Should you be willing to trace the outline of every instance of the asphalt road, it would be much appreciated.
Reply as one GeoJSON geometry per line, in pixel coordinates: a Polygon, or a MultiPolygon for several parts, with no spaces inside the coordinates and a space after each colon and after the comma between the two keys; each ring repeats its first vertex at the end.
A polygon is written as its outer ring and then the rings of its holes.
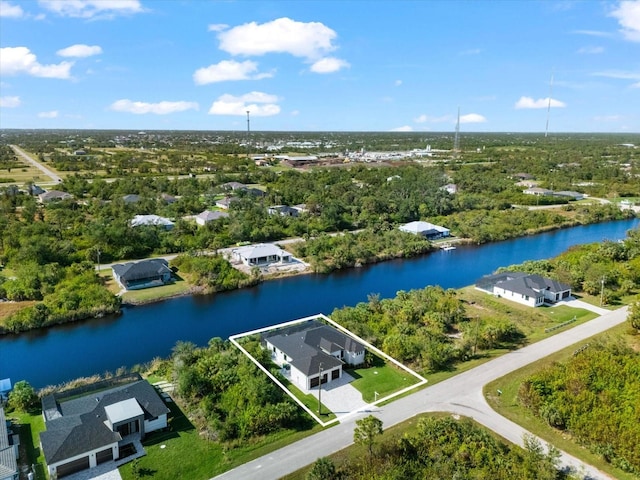
{"type": "Polygon", "coordinates": [[[46,175],[50,177],[53,181],[57,183],[62,182],[62,178],[46,167],[31,157],[25,152],[21,149],[15,145],[10,145],[14,152],[21,157],[27,162],[41,171],[46,175]]]}
{"type": "MultiPolygon", "coordinates": [[[[515,444],[522,445],[526,430],[493,411],[485,401],[482,390],[484,385],[511,372],[624,322],[627,316],[627,309],[624,307],[539,342],[509,353],[456,376],[384,406],[355,414],[342,423],[233,469],[215,478],[227,480],[276,479],[314,462],[317,458],[329,455],[353,443],[353,432],[356,420],[373,413],[382,420],[385,428],[392,426],[423,412],[445,411],[470,417],[515,444]]],[[[594,479],[607,479],[611,477],[567,454],[562,452],[561,462],[563,466],[571,467],[585,478],[594,479]]]]}

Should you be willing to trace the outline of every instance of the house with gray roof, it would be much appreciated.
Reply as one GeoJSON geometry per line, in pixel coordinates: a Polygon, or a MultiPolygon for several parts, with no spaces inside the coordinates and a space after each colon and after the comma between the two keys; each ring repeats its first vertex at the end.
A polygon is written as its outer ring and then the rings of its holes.
{"type": "Polygon", "coordinates": [[[163,259],[150,259],[137,262],[130,262],[122,264],[116,264],[112,266],[113,277],[125,290],[133,290],[160,286],[170,282],[172,277],[172,272],[169,267],[167,261],[163,259]]]}
{"type": "Polygon", "coordinates": [[[19,476],[17,460],[19,453],[18,447],[19,445],[18,434],[11,434],[9,428],[10,423],[5,418],[4,408],[0,406],[0,480],[18,480],[19,476]]]}
{"type": "Polygon", "coordinates": [[[365,347],[358,341],[332,327],[315,320],[263,334],[262,345],[271,352],[273,361],[289,371],[291,380],[300,388],[304,390],[309,390],[322,384],[341,378],[344,365],[359,365],[365,362],[365,347]]]}
{"type": "Polygon", "coordinates": [[[536,274],[528,274],[521,272],[504,272],[498,274],[485,276],[476,282],[476,288],[492,294],[501,297],[529,306],[536,307],[544,305],[546,303],[555,303],[571,296],[571,286],[536,274]]]}
{"type": "Polygon", "coordinates": [[[47,203],[60,201],[72,199],[74,195],[68,194],[70,193],[55,190],[51,190],[44,193],[38,194],[38,199],[40,203],[47,203]]]}
{"type": "Polygon", "coordinates": [[[42,407],[46,430],[40,433],[40,446],[45,457],[50,478],[60,478],[98,465],[113,460],[123,460],[134,444],[133,450],[139,453],[142,448],[140,441],[150,433],[167,427],[167,417],[169,410],[153,387],[137,374],[131,374],[63,392],[46,396],[42,400],[42,407]]]}
{"type": "Polygon", "coordinates": [[[195,216],[195,220],[198,225],[203,226],[210,222],[223,218],[228,218],[229,214],[225,212],[206,210],[195,216]]]}

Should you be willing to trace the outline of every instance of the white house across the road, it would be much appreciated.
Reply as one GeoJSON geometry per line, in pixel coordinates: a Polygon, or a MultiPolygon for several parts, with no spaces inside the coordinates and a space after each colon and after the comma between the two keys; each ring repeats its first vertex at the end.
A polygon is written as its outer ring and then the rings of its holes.
{"type": "Polygon", "coordinates": [[[353,338],[328,325],[322,323],[316,320],[311,321],[273,331],[265,332],[262,336],[262,345],[271,352],[273,361],[289,371],[291,381],[302,390],[309,390],[322,384],[341,378],[344,365],[359,365],[364,363],[365,355],[365,346],[353,338]]]}
{"type": "Polygon", "coordinates": [[[485,276],[476,282],[475,287],[492,294],[501,297],[529,306],[534,307],[542,306],[545,302],[553,303],[571,296],[571,286],[536,274],[528,274],[521,272],[504,272],[498,274],[485,276]]]}
{"type": "Polygon", "coordinates": [[[284,250],[273,244],[256,244],[236,248],[232,250],[232,255],[235,260],[239,261],[248,266],[265,266],[274,263],[286,263],[291,262],[293,258],[292,254],[284,250]]]}
{"type": "Polygon", "coordinates": [[[415,221],[400,226],[399,229],[404,232],[420,235],[428,239],[432,239],[450,236],[450,230],[444,227],[427,222],[421,221],[415,221]]]}

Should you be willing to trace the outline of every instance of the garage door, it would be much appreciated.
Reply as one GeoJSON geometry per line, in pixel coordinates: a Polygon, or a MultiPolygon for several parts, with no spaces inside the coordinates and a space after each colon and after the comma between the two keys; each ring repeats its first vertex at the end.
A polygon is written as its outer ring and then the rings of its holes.
{"type": "Polygon", "coordinates": [[[104,450],[97,453],[96,456],[96,461],[98,465],[111,460],[113,459],[113,452],[112,448],[109,448],[104,450]]]}
{"type": "Polygon", "coordinates": [[[72,474],[89,468],[89,457],[85,457],[59,466],[58,465],[57,470],[58,478],[72,474]]]}

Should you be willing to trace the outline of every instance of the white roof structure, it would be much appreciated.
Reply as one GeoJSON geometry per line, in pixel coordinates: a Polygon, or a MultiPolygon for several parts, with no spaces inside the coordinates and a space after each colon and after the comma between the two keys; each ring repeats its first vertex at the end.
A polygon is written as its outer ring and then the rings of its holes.
{"type": "Polygon", "coordinates": [[[290,253],[273,244],[257,244],[237,248],[232,251],[239,256],[248,260],[261,258],[274,256],[281,257],[291,257],[290,253]]]}
{"type": "Polygon", "coordinates": [[[205,210],[196,216],[196,220],[199,224],[203,224],[225,217],[229,217],[228,213],[224,212],[205,210]]]}
{"type": "Polygon", "coordinates": [[[409,233],[426,235],[424,234],[437,233],[445,236],[449,236],[450,230],[444,227],[432,224],[428,222],[420,221],[415,221],[406,224],[399,227],[399,230],[409,233]]]}
{"type": "Polygon", "coordinates": [[[156,226],[173,227],[174,223],[168,219],[154,214],[149,215],[135,215],[131,222],[132,227],[149,225],[156,226]]]}
{"type": "Polygon", "coordinates": [[[104,407],[107,416],[112,425],[138,416],[145,415],[139,404],[135,398],[131,398],[104,407]]]}

